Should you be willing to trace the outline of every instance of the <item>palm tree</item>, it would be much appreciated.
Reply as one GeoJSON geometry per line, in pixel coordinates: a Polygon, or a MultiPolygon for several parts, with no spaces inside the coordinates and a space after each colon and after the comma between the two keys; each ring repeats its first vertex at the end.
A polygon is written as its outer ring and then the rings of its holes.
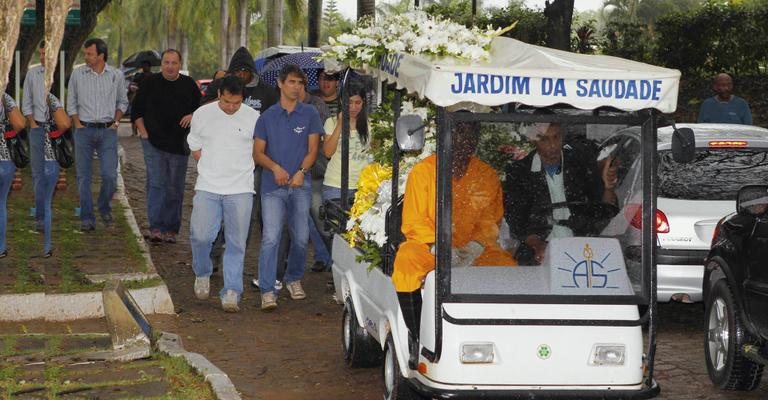
{"type": "Polygon", "coordinates": [[[312,47],[318,47],[319,45],[323,0],[308,0],[307,15],[308,39],[308,45],[312,47]]]}
{"type": "Polygon", "coordinates": [[[375,0],[357,0],[357,18],[358,20],[366,16],[375,17],[375,12],[376,8],[375,4],[375,0]]]}

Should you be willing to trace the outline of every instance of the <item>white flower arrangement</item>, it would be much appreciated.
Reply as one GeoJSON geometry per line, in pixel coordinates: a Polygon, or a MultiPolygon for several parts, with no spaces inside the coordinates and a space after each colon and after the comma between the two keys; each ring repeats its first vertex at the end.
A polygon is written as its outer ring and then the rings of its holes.
{"type": "Polygon", "coordinates": [[[368,19],[361,20],[352,32],[329,38],[329,44],[323,47],[322,59],[326,62],[326,70],[340,70],[343,64],[355,69],[364,69],[378,61],[378,57],[384,54],[400,52],[418,55],[448,56],[469,61],[478,61],[488,59],[490,44],[493,38],[502,34],[513,28],[514,24],[504,28],[494,29],[490,26],[485,29],[476,27],[468,28],[455,22],[430,15],[420,10],[414,10],[403,14],[387,15],[378,20],[368,19]]]}

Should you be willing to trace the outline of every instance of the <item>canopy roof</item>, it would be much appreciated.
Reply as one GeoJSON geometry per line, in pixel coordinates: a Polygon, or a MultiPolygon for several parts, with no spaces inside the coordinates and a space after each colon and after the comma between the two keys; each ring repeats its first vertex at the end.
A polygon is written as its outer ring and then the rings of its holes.
{"type": "Polygon", "coordinates": [[[539,107],[565,103],[580,109],[593,109],[604,106],[630,111],[652,108],[668,114],[676,109],[680,71],[609,56],[577,54],[528,44],[511,38],[498,37],[492,40],[489,60],[473,63],[448,57],[442,58],[395,53],[380,58],[377,68],[372,68],[369,72],[383,80],[394,83],[399,88],[444,107],[467,101],[489,106],[496,106],[514,102],[539,107]]]}

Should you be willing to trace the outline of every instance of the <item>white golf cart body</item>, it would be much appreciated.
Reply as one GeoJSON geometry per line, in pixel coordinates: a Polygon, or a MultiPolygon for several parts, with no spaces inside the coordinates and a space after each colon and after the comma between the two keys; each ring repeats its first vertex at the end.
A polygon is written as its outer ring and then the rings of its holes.
{"type": "MultiPolygon", "coordinates": [[[[333,276],[338,301],[350,304],[357,324],[384,349],[389,336],[394,346],[399,372],[417,392],[432,397],[590,397],[649,397],[658,392],[658,386],[646,374],[645,355],[638,303],[573,301],[584,294],[592,298],[632,297],[637,290],[630,281],[618,239],[602,237],[577,237],[551,240],[543,266],[451,268],[450,273],[450,299],[479,299],[475,301],[446,301],[436,308],[438,279],[434,270],[427,275],[422,291],[423,301],[420,332],[419,370],[408,369],[408,333],[391,279],[383,270],[355,260],[361,254],[338,235],[333,236],[333,276]],[[462,351],[473,351],[475,344],[492,353],[490,362],[462,362],[462,351]],[[506,295],[527,296],[540,302],[493,301],[506,295]],[[570,296],[570,301],[558,302],[558,295],[570,296]],[[602,274],[592,273],[599,262],[602,274]],[[609,359],[618,355],[622,360],[609,359]]],[[[563,103],[585,111],[607,106],[628,112],[653,109],[662,112],[675,111],[680,72],[612,57],[580,55],[526,44],[502,36],[493,40],[490,60],[473,64],[451,59],[431,59],[405,54],[386,55],[370,73],[406,92],[445,107],[467,102],[491,106],[517,103],[537,107],[563,103]],[[624,93],[631,85],[636,94],[629,97],[615,96],[619,87],[624,93]],[[605,96],[610,86],[613,96],[605,96]]],[[[649,285],[655,285],[655,270],[648,268],[649,285]]],[[[655,290],[648,290],[648,307],[654,303],[655,290]]],[[[643,263],[650,266],[650,247],[643,263]]],[[[436,269],[440,271],[441,259],[439,250],[436,269]]]]}

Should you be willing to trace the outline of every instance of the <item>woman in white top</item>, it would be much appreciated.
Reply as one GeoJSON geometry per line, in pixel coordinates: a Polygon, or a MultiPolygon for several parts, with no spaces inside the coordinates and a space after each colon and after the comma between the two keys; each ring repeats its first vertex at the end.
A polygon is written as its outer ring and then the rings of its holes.
{"type": "MultiPolygon", "coordinates": [[[[360,172],[371,160],[368,143],[369,139],[369,128],[365,102],[366,96],[365,88],[357,82],[351,82],[346,89],[349,101],[349,124],[350,128],[349,147],[349,178],[348,182],[349,198],[352,199],[356,191],[360,172]]],[[[323,144],[323,150],[326,157],[330,159],[327,166],[324,178],[322,196],[323,200],[336,199],[341,198],[341,147],[340,142],[343,118],[341,112],[338,117],[327,118],[324,128],[326,133],[323,144]]]]}

